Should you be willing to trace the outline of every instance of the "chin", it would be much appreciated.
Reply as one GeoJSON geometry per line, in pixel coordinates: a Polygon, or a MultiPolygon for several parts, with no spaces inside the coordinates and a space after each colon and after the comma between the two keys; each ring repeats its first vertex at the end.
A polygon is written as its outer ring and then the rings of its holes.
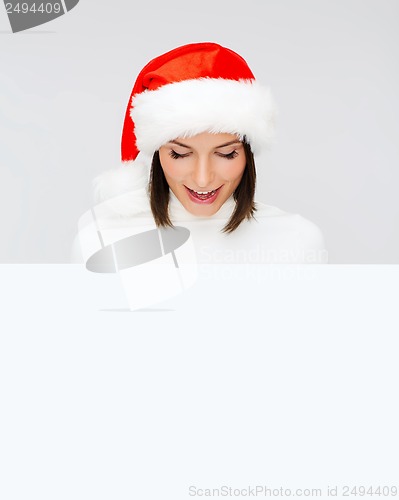
{"type": "Polygon", "coordinates": [[[219,210],[220,206],[219,203],[217,206],[203,205],[186,207],[187,211],[189,211],[192,215],[199,216],[212,216],[219,210]]]}

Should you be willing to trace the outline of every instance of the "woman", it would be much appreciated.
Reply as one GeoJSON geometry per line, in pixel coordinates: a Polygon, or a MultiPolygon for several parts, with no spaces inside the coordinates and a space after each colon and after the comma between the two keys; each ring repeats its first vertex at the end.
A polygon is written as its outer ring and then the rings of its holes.
{"type": "Polygon", "coordinates": [[[157,228],[179,225],[188,228],[193,236],[198,262],[317,263],[326,262],[327,258],[322,235],[317,226],[298,215],[288,214],[277,208],[254,201],[256,179],[255,156],[269,147],[274,133],[275,107],[269,90],[258,83],[244,59],[234,52],[215,43],[196,43],[179,47],[156,58],[146,65],[138,76],[129,99],[122,134],[122,167],[106,172],[95,179],[95,201],[102,204],[102,231],[118,230],[111,239],[123,237],[123,228],[128,232],[133,226],[142,228],[154,224],[157,228]]]}

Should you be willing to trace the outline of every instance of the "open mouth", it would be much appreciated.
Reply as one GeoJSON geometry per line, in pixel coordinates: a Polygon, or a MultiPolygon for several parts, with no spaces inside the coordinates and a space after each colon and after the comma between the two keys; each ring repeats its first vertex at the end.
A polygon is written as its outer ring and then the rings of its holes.
{"type": "Polygon", "coordinates": [[[186,186],[185,186],[188,192],[189,196],[191,200],[197,203],[211,203],[216,199],[219,192],[222,186],[214,190],[206,191],[196,191],[191,189],[186,186]]]}

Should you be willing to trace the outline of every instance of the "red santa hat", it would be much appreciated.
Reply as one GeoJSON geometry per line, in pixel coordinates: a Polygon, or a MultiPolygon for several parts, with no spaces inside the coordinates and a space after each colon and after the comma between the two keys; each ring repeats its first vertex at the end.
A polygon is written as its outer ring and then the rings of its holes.
{"type": "MultiPolygon", "coordinates": [[[[245,61],[240,55],[229,49],[214,43],[193,43],[176,48],[150,61],[139,74],[135,83],[127,106],[122,134],[121,157],[123,164],[139,169],[144,167],[154,153],[164,144],[179,137],[189,137],[204,132],[237,134],[241,140],[245,137],[255,155],[270,144],[274,133],[275,106],[269,89],[259,84],[245,61]]],[[[109,175],[107,179],[108,185],[97,181],[97,193],[100,200],[130,189],[125,175],[111,183],[109,175]]],[[[137,176],[138,172],[131,174],[137,176]]]]}
{"type": "Polygon", "coordinates": [[[195,43],[179,47],[150,61],[139,74],[132,91],[126,112],[122,136],[122,161],[134,160],[141,151],[151,156],[163,144],[178,137],[189,137],[202,132],[239,134],[240,138],[246,137],[252,149],[256,153],[269,143],[273,134],[274,122],[274,104],[269,90],[258,83],[246,62],[241,56],[229,49],[214,43],[195,43]]]}

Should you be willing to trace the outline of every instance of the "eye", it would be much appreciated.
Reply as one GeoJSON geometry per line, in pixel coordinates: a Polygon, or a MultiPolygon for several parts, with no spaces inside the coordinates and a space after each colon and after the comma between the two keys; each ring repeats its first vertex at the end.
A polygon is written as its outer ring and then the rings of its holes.
{"type": "Polygon", "coordinates": [[[230,160],[235,158],[238,154],[239,153],[235,150],[230,153],[226,154],[219,153],[215,153],[219,156],[230,160]]]}
{"type": "Polygon", "coordinates": [[[177,159],[186,157],[190,154],[189,153],[183,154],[179,154],[175,151],[174,150],[170,150],[169,154],[173,159],[177,159]]]}

